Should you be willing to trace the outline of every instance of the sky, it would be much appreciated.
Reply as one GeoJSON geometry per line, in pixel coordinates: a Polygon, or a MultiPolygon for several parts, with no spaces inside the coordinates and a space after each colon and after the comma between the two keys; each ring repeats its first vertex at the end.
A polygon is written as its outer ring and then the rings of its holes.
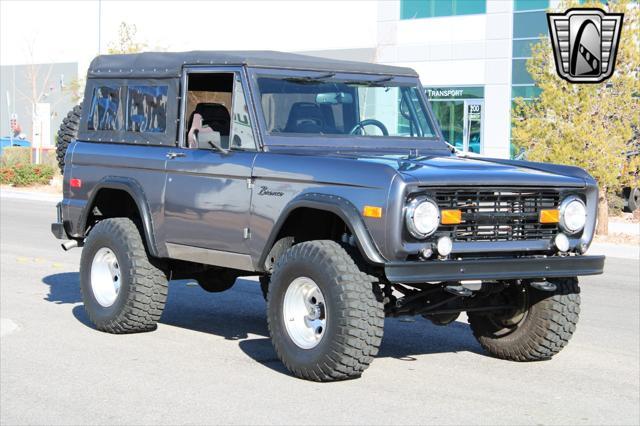
{"type": "Polygon", "coordinates": [[[374,47],[376,43],[377,15],[377,3],[373,1],[183,1],[176,0],[158,1],[141,1],[93,0],[61,1],[0,0],[0,65],[53,62],[78,62],[80,75],[84,74],[91,59],[98,53],[100,32],[100,52],[105,53],[110,43],[117,39],[118,26],[122,22],[136,25],[138,40],[147,44],[149,50],[201,50],[266,49],[293,51],[320,50],[336,48],[374,47]]]}

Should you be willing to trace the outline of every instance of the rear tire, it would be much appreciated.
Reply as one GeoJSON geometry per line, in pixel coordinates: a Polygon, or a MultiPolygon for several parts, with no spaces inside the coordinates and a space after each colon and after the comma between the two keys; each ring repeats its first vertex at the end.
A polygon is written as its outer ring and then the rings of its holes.
{"type": "Polygon", "coordinates": [[[640,188],[636,187],[637,188],[630,188],[629,191],[629,195],[627,199],[627,210],[632,213],[640,207],[640,188]]]}
{"type": "Polygon", "coordinates": [[[474,335],[483,348],[493,356],[503,359],[517,361],[535,361],[549,359],[564,348],[574,333],[580,312],[580,290],[577,278],[550,279],[557,287],[555,291],[551,292],[538,290],[530,286],[512,286],[506,289],[509,301],[521,300],[523,309],[500,316],[494,314],[468,313],[469,323],[474,335]]]}
{"type": "Polygon", "coordinates": [[[81,256],[80,273],[81,294],[85,309],[90,319],[97,329],[105,332],[119,334],[151,331],[156,329],[166,301],[168,288],[166,274],[151,263],[139,230],[129,218],[110,218],[100,221],[87,236],[81,256]],[[108,286],[113,285],[114,289],[108,286]]]}
{"type": "MultiPolygon", "coordinates": [[[[359,377],[372,361],[378,350],[383,335],[384,315],[383,305],[374,295],[372,278],[360,271],[352,259],[340,245],[332,241],[310,241],[295,245],[286,251],[278,260],[269,284],[267,308],[269,330],[275,351],[286,367],[297,377],[315,381],[333,381],[359,377]],[[317,305],[296,305],[303,310],[298,310],[290,301],[296,301],[296,282],[313,287],[318,300],[317,305]],[[316,341],[311,343],[314,335],[304,330],[304,324],[317,334],[316,341]],[[302,323],[302,332],[295,333],[296,327],[300,328],[302,323]]],[[[316,304],[316,297],[309,296],[302,302],[316,304]]]]}
{"type": "Polygon", "coordinates": [[[63,120],[58,131],[57,136],[56,157],[61,173],[64,173],[64,164],[65,157],[69,144],[74,141],[77,137],[79,127],[82,105],[80,104],[73,107],[73,108],[63,120]]]}

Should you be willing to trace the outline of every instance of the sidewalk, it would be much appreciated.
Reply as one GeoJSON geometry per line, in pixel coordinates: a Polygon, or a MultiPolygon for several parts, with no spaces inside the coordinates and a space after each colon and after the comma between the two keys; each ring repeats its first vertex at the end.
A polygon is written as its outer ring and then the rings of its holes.
{"type": "Polygon", "coordinates": [[[609,233],[615,233],[631,235],[640,235],[640,223],[622,222],[617,221],[613,220],[609,220],[609,233]]]}
{"type": "Polygon", "coordinates": [[[51,203],[56,203],[62,200],[62,195],[53,193],[41,192],[16,188],[10,188],[2,187],[0,190],[0,198],[7,199],[18,199],[35,201],[39,201],[51,203]]]}
{"type": "Polygon", "coordinates": [[[640,260],[640,245],[622,244],[598,242],[593,242],[586,254],[589,255],[604,255],[608,257],[627,259],[640,260]]]}

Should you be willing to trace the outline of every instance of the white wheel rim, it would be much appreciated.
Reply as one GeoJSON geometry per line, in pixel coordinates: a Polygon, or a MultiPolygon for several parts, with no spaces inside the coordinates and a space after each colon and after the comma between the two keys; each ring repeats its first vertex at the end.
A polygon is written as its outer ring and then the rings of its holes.
{"type": "Polygon", "coordinates": [[[311,349],[317,346],[321,340],[326,330],[326,318],[327,316],[324,297],[320,289],[314,281],[307,277],[299,277],[292,281],[287,290],[284,297],[283,310],[283,316],[287,332],[292,341],[299,347],[303,349],[311,349]]]}
{"type": "Polygon", "coordinates": [[[111,307],[117,298],[121,284],[121,274],[118,261],[115,255],[111,249],[104,247],[98,250],[94,255],[91,267],[91,287],[95,298],[100,305],[104,307],[111,307]]]}

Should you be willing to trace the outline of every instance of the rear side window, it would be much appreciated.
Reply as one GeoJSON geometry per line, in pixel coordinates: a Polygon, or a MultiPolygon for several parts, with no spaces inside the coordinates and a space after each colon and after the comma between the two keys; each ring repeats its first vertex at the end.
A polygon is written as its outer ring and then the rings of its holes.
{"type": "Polygon", "coordinates": [[[94,89],[87,125],[88,130],[107,130],[114,131],[123,130],[123,122],[121,109],[122,87],[106,86],[99,86],[94,89]]]}
{"type": "Polygon", "coordinates": [[[126,130],[132,132],[164,133],[166,129],[168,86],[158,86],[138,85],[127,87],[127,97],[126,130]]]}

